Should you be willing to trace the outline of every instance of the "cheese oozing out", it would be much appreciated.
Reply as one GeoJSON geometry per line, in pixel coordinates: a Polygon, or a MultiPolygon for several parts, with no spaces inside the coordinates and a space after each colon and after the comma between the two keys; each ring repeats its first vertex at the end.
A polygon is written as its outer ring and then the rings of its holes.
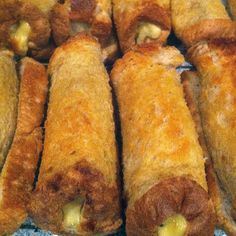
{"type": "Polygon", "coordinates": [[[158,226],[158,236],[184,236],[186,235],[187,227],[187,222],[185,218],[182,215],[178,214],[179,215],[174,215],[165,220],[165,221],[162,225],[158,226]]]}
{"type": "Polygon", "coordinates": [[[26,54],[28,50],[28,45],[29,37],[31,32],[31,28],[29,23],[23,20],[20,21],[20,22],[11,26],[10,31],[10,39],[12,46],[16,53],[22,56],[26,55],[26,54]]]}
{"type": "Polygon", "coordinates": [[[71,202],[70,202],[63,207],[63,225],[66,231],[72,233],[77,233],[80,223],[81,223],[82,215],[84,200],[80,198],[77,198],[77,199],[71,202]]]}
{"type": "Polygon", "coordinates": [[[138,44],[140,44],[149,40],[154,40],[159,38],[161,34],[162,31],[160,27],[152,23],[146,22],[141,22],[138,27],[137,29],[136,42],[138,44]]]}

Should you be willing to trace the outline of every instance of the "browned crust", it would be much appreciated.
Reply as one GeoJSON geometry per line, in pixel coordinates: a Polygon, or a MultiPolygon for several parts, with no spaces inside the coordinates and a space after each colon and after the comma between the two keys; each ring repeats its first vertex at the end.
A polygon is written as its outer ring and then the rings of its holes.
{"type": "Polygon", "coordinates": [[[236,24],[230,20],[226,19],[227,20],[221,19],[216,19],[212,20],[203,20],[196,24],[186,29],[182,32],[182,39],[184,43],[187,47],[189,47],[201,41],[207,40],[220,39],[236,39],[236,24]]]}
{"type": "Polygon", "coordinates": [[[59,3],[55,5],[52,10],[50,22],[51,22],[52,32],[53,38],[56,44],[56,45],[60,45],[66,41],[70,36],[70,26],[69,13],[65,6],[59,3]]]}
{"type": "Polygon", "coordinates": [[[162,31],[161,36],[155,41],[161,44],[165,42],[170,32],[171,27],[170,12],[169,10],[162,7],[156,4],[151,1],[143,1],[140,6],[137,6],[136,11],[132,12],[132,14],[127,14],[125,11],[123,14],[117,15],[114,11],[115,24],[117,28],[118,35],[121,48],[124,53],[129,49],[136,44],[135,41],[136,33],[139,22],[145,21],[146,22],[150,22],[157,25],[161,27],[162,31]]]}
{"type": "Polygon", "coordinates": [[[109,41],[112,34],[112,23],[111,19],[107,20],[99,19],[101,18],[96,17],[96,1],[92,0],[83,1],[79,0],[73,1],[69,0],[63,4],[59,4],[59,3],[55,5],[52,11],[51,20],[51,24],[53,33],[53,37],[57,45],[60,45],[68,39],[71,35],[71,22],[77,21],[91,25],[91,29],[90,32],[93,36],[97,37],[99,41],[104,48],[109,41]],[[70,12],[68,5],[72,7],[70,12]]]}
{"type": "Polygon", "coordinates": [[[96,9],[96,1],[94,0],[73,0],[75,1],[71,1],[71,6],[70,19],[73,20],[81,20],[81,21],[90,23],[91,22],[96,9]]]}
{"type": "Polygon", "coordinates": [[[30,55],[30,56],[37,60],[41,60],[46,61],[51,57],[55,49],[55,45],[52,43],[49,44],[49,45],[43,48],[33,49],[31,50],[30,55]]]}
{"type": "Polygon", "coordinates": [[[12,233],[21,225],[27,216],[26,205],[29,200],[30,194],[32,190],[38,158],[42,148],[42,131],[40,126],[43,116],[44,106],[46,98],[48,81],[45,68],[40,64],[29,58],[22,59],[21,72],[21,82],[19,98],[18,111],[17,126],[16,131],[12,145],[7,157],[6,162],[3,168],[0,179],[0,188],[2,192],[2,196],[0,204],[0,235],[12,233]]]}
{"type": "Polygon", "coordinates": [[[0,34],[1,44],[5,46],[12,47],[18,54],[18,49],[14,42],[10,40],[10,27],[21,20],[25,20],[30,24],[31,28],[31,33],[29,39],[29,48],[35,48],[47,46],[50,35],[50,25],[46,15],[39,10],[36,6],[30,4],[22,3],[18,1],[13,2],[15,3],[9,3],[7,2],[1,3],[0,7],[2,8],[0,14],[1,17],[0,22],[0,34]]]}
{"type": "Polygon", "coordinates": [[[127,235],[131,236],[133,235],[137,236],[138,235],[146,236],[155,235],[155,230],[158,225],[160,225],[169,217],[176,214],[182,214],[188,222],[187,235],[190,236],[208,236],[214,234],[215,219],[211,201],[209,200],[207,192],[199,185],[196,182],[184,177],[174,177],[161,181],[153,187],[142,197],[131,206],[129,206],[126,212],[127,221],[126,226],[127,235]]]}
{"type": "Polygon", "coordinates": [[[83,218],[84,220],[81,226],[81,235],[85,235],[97,232],[101,232],[105,233],[114,232],[119,228],[122,223],[120,219],[120,215],[114,215],[114,212],[119,212],[120,207],[119,198],[119,194],[115,186],[110,187],[105,183],[103,175],[99,172],[91,167],[85,160],[76,164],[62,173],[58,173],[49,179],[38,185],[31,202],[30,213],[37,225],[44,229],[50,230],[53,232],[66,234],[62,224],[63,222],[63,218],[62,209],[65,204],[79,197],[85,199],[85,202],[83,206],[83,218]]]}
{"type": "Polygon", "coordinates": [[[196,72],[187,71],[182,73],[181,77],[185,94],[185,98],[188,106],[193,117],[199,137],[199,141],[203,150],[206,161],[206,175],[208,186],[209,194],[214,206],[217,219],[217,226],[224,229],[229,235],[236,235],[236,224],[228,211],[225,206],[227,197],[223,194],[225,194],[219,183],[218,179],[214,171],[214,170],[211,158],[207,149],[206,141],[204,135],[202,127],[200,113],[198,105],[198,99],[200,87],[200,82],[196,72]]]}

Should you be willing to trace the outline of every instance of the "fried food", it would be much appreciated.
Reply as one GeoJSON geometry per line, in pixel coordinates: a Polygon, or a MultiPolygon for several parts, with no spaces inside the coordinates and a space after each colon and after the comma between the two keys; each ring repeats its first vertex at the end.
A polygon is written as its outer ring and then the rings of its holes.
{"type": "MultiPolygon", "coordinates": [[[[52,13],[51,22],[53,37],[57,45],[60,45],[66,41],[69,37],[73,36],[78,33],[84,32],[92,35],[98,39],[102,46],[102,48],[106,48],[112,45],[117,45],[117,43],[114,39],[114,34],[112,30],[111,9],[111,0],[90,0],[86,1],[80,0],[65,0],[63,4],[57,3],[53,9],[52,13]]],[[[117,46],[112,48],[116,50],[116,51],[112,51],[108,56],[112,58],[112,56],[118,50],[117,46]]]]}
{"type": "Polygon", "coordinates": [[[9,51],[0,51],[0,131],[1,129],[0,136],[0,170],[1,170],[13,139],[14,134],[16,125],[17,112],[18,94],[18,81],[16,72],[15,68],[15,64],[13,60],[13,54],[9,51]]]}
{"type": "Polygon", "coordinates": [[[153,42],[165,43],[166,40],[170,32],[171,27],[170,12],[170,0],[113,0],[113,11],[115,23],[117,29],[120,45],[124,53],[126,51],[136,44],[140,44],[144,43],[153,42]]]}
{"type": "Polygon", "coordinates": [[[92,37],[82,34],[72,38],[56,50],[49,63],[49,71],[52,81],[49,100],[49,105],[45,131],[45,140],[43,156],[37,185],[30,207],[31,215],[37,225],[44,229],[57,233],[64,234],[91,235],[99,234],[105,235],[116,231],[122,223],[120,216],[120,206],[118,178],[118,164],[115,137],[111,91],[108,75],[102,61],[102,55],[99,43],[92,37]]]}
{"type": "Polygon", "coordinates": [[[174,31],[178,38],[182,40],[187,47],[189,47],[200,41],[215,39],[236,39],[236,27],[235,23],[231,20],[221,0],[171,0],[172,23],[174,31]]]}
{"type": "Polygon", "coordinates": [[[206,141],[203,130],[199,107],[199,103],[200,91],[201,88],[200,83],[200,79],[196,72],[186,71],[181,76],[185,94],[185,96],[187,103],[195,122],[196,127],[198,131],[199,137],[199,141],[204,152],[204,156],[206,160],[206,172],[209,191],[210,198],[211,198],[214,206],[217,218],[217,228],[223,229],[229,235],[236,235],[236,225],[233,218],[228,211],[229,207],[227,200],[226,202],[227,197],[224,190],[221,186],[214,170],[212,161],[207,148],[206,141]]]}
{"type": "Polygon", "coordinates": [[[129,52],[122,59],[117,61],[112,71],[112,80],[119,106],[123,144],[124,188],[128,206],[126,212],[126,231],[129,236],[134,235],[146,236],[157,235],[199,235],[206,236],[213,235],[214,229],[214,214],[212,204],[208,197],[204,166],[204,159],[192,118],[185,102],[179,76],[175,68],[185,61],[176,48],[170,47],[163,48],[152,45],[147,45],[129,52]]]}
{"type": "MultiPolygon", "coordinates": [[[[17,118],[17,123],[13,141],[7,155],[7,157],[1,172],[0,179],[0,235],[7,235],[13,233],[25,220],[27,216],[26,206],[28,203],[33,186],[34,179],[40,151],[41,153],[42,146],[42,130],[40,127],[42,121],[45,101],[46,99],[48,81],[46,71],[42,65],[30,58],[26,58],[21,61],[20,72],[20,85],[17,118]]],[[[13,68],[12,66],[12,73],[16,73],[13,68]]]]}
{"type": "Polygon", "coordinates": [[[230,42],[219,40],[216,41],[200,43],[189,50],[188,54],[191,61],[193,62],[197,69],[200,77],[201,88],[200,93],[200,100],[199,104],[204,132],[206,139],[209,152],[212,158],[214,169],[219,180],[220,185],[224,191],[224,202],[225,214],[229,216],[231,222],[227,222],[225,218],[220,218],[219,221],[225,228],[228,232],[234,232],[235,228],[233,219],[235,219],[236,193],[236,179],[235,168],[236,164],[235,155],[236,154],[235,129],[236,110],[235,108],[236,94],[235,79],[236,47],[234,42],[230,42]]]}
{"type": "Polygon", "coordinates": [[[50,26],[49,21],[47,17],[39,8],[32,4],[28,3],[23,3],[17,0],[11,1],[6,0],[2,0],[0,3],[0,46],[13,49],[15,53],[21,56],[25,56],[29,50],[34,49],[40,49],[47,46],[49,42],[50,32],[50,26]]]}

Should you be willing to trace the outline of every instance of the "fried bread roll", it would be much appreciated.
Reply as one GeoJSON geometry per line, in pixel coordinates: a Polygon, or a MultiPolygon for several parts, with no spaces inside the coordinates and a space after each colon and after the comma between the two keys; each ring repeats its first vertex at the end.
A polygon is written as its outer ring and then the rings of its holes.
{"type": "MultiPolygon", "coordinates": [[[[28,203],[33,186],[34,178],[40,151],[42,147],[42,132],[40,125],[42,121],[44,106],[46,98],[48,80],[44,66],[29,58],[26,58],[21,61],[20,74],[21,79],[19,96],[17,120],[17,124],[13,141],[7,155],[7,157],[0,176],[0,235],[7,235],[14,232],[24,221],[27,216],[26,206],[28,203]]],[[[11,73],[15,73],[13,68],[11,73]]]]}
{"type": "Polygon", "coordinates": [[[40,9],[31,3],[27,2],[22,2],[19,0],[2,0],[0,3],[0,47],[7,47],[13,49],[15,53],[21,56],[25,56],[29,50],[42,48],[47,46],[49,42],[50,32],[50,26],[48,18],[40,9]]]}
{"type": "Polygon", "coordinates": [[[101,50],[97,41],[91,37],[83,34],[72,38],[56,50],[49,63],[49,72],[52,78],[46,127],[45,141],[41,167],[36,190],[31,205],[31,214],[35,222],[44,229],[63,234],[92,235],[105,235],[117,230],[121,224],[117,164],[117,157],[114,128],[111,90],[109,86],[107,73],[103,64],[101,50]]]}
{"type": "Polygon", "coordinates": [[[199,136],[199,141],[204,152],[204,156],[206,159],[206,173],[209,191],[210,198],[211,198],[214,206],[217,218],[217,227],[223,229],[229,235],[236,235],[236,225],[231,215],[229,214],[228,209],[230,208],[227,201],[226,202],[227,197],[225,191],[220,185],[219,181],[215,172],[214,171],[213,164],[207,148],[206,142],[202,126],[199,107],[200,85],[200,80],[196,72],[187,71],[189,72],[185,72],[181,75],[184,89],[185,95],[186,100],[191,112],[194,119],[199,136]]]}
{"type": "Polygon", "coordinates": [[[16,123],[17,110],[18,96],[18,81],[13,58],[13,54],[8,51],[0,51],[0,131],[1,129],[0,136],[0,170],[1,170],[11,144],[14,135],[16,123]]]}
{"type": "Polygon", "coordinates": [[[236,20],[236,0],[228,0],[228,4],[231,15],[234,20],[236,20]]]}
{"type": "Polygon", "coordinates": [[[157,42],[164,43],[169,35],[171,27],[170,12],[170,0],[113,0],[113,11],[115,23],[117,29],[120,45],[123,52],[127,51],[131,47],[136,44],[140,44],[150,42],[157,42]]]}
{"type": "Polygon", "coordinates": [[[28,3],[32,4],[39,8],[42,12],[48,16],[49,16],[51,11],[53,7],[58,1],[56,0],[20,0],[21,2],[28,3]]]}
{"type": "Polygon", "coordinates": [[[199,103],[201,114],[203,127],[209,151],[213,162],[214,168],[220,183],[225,192],[225,203],[226,213],[234,219],[236,218],[236,173],[235,175],[236,162],[235,158],[236,152],[236,128],[235,124],[236,114],[235,104],[236,98],[235,74],[236,54],[236,47],[234,42],[216,41],[198,44],[189,50],[189,58],[196,65],[201,80],[200,103],[199,103]]]}
{"type": "Polygon", "coordinates": [[[123,58],[116,63],[112,71],[112,79],[119,105],[123,142],[123,157],[125,192],[128,203],[126,214],[126,230],[128,235],[140,235],[145,236],[156,235],[163,236],[176,235],[180,236],[187,235],[213,235],[214,229],[214,215],[211,202],[208,198],[204,167],[204,160],[192,119],[185,102],[179,76],[174,68],[185,61],[180,53],[173,47],[162,48],[151,45],[127,53],[123,58]]]}
{"type": "Polygon", "coordinates": [[[51,22],[53,37],[57,45],[60,45],[64,42],[70,37],[78,33],[85,32],[90,34],[94,36],[98,39],[102,46],[102,48],[107,48],[112,49],[108,56],[110,57],[118,51],[117,43],[114,37],[112,30],[112,22],[111,18],[112,12],[111,0],[86,0],[88,1],[80,0],[65,0],[63,4],[57,3],[53,9],[51,20],[51,22]]]}
{"type": "Polygon", "coordinates": [[[221,0],[171,0],[172,23],[174,31],[178,38],[182,40],[186,46],[190,46],[200,41],[212,39],[225,39],[236,38],[236,26],[234,22],[232,22],[221,0]]]}

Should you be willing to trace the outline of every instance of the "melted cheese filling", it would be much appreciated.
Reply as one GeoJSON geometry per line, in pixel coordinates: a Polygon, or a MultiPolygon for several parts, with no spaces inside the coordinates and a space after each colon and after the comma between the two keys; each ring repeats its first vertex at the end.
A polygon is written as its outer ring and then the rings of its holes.
{"type": "Polygon", "coordinates": [[[77,199],[67,204],[63,207],[63,225],[66,231],[72,233],[78,233],[78,229],[81,221],[82,216],[83,204],[84,201],[80,198],[77,199]]]}
{"type": "Polygon", "coordinates": [[[26,21],[22,20],[18,23],[20,24],[15,24],[11,26],[10,31],[10,37],[14,50],[15,48],[16,53],[23,56],[26,55],[26,54],[28,50],[28,42],[31,31],[31,29],[30,25],[26,21]]]}
{"type": "Polygon", "coordinates": [[[159,38],[161,34],[161,28],[154,24],[145,22],[142,22],[138,27],[137,31],[137,35],[136,40],[137,44],[140,44],[148,40],[154,40],[159,38]]]}
{"type": "Polygon", "coordinates": [[[186,234],[187,226],[187,222],[185,218],[181,215],[175,215],[170,217],[160,226],[158,226],[158,236],[185,236],[186,234]]]}

